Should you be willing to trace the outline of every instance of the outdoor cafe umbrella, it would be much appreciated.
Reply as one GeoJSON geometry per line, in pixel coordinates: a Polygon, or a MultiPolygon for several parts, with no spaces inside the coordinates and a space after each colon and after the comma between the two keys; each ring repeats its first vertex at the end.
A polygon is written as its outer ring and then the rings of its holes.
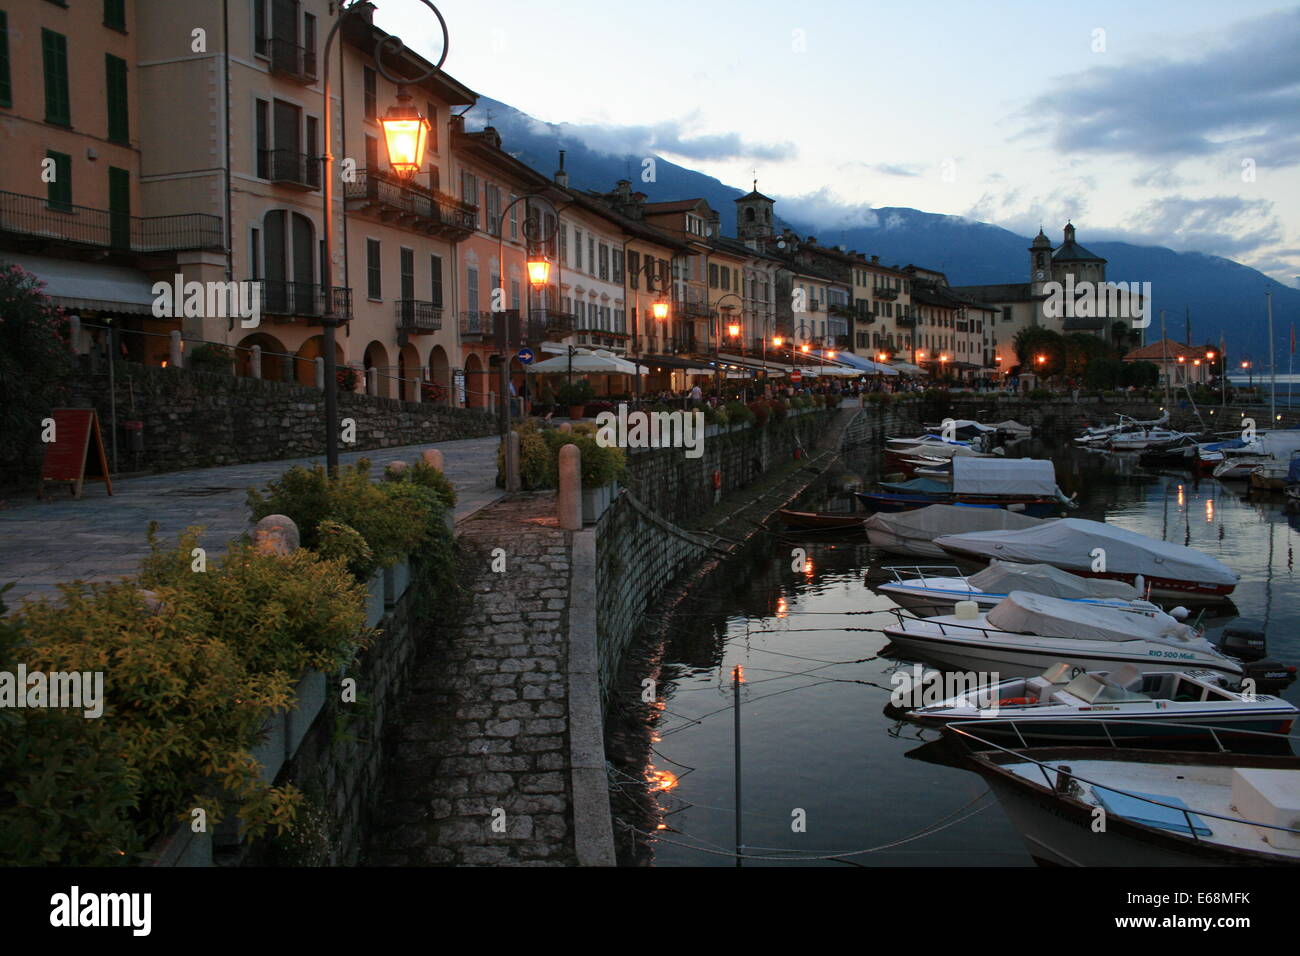
{"type": "MultiPolygon", "coordinates": [[[[571,371],[580,374],[617,374],[636,375],[639,368],[631,362],[603,350],[596,351],[578,350],[571,355],[560,355],[529,365],[525,371],[534,374],[563,374],[571,371]]],[[[641,374],[647,374],[643,365],[640,369],[641,374]]]]}

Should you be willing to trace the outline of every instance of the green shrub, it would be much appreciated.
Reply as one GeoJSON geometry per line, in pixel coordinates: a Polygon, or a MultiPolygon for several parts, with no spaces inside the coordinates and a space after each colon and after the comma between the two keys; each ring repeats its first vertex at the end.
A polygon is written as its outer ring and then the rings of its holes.
{"type": "Polygon", "coordinates": [[[430,488],[436,493],[443,506],[449,509],[453,508],[457,502],[458,496],[454,486],[444,473],[431,465],[421,457],[400,472],[385,471],[385,478],[390,481],[405,481],[430,488]]]}
{"type": "Polygon", "coordinates": [[[585,378],[565,383],[559,390],[558,397],[558,404],[564,408],[580,405],[584,406],[595,398],[594,389],[589,381],[585,378]]]}
{"type": "Polygon", "coordinates": [[[219,373],[227,373],[231,371],[235,360],[233,351],[230,347],[216,343],[203,342],[193,348],[189,354],[187,364],[192,370],[219,373]]]}
{"type": "Polygon", "coordinates": [[[733,424],[749,425],[756,421],[756,414],[752,406],[736,401],[728,402],[725,408],[728,420],[733,424]]]}

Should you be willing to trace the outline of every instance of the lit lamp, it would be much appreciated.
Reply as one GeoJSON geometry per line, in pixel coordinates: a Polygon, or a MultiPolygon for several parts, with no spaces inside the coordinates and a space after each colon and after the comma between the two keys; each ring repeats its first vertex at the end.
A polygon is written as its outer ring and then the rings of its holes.
{"type": "Polygon", "coordinates": [[[887,361],[888,357],[887,353],[881,352],[877,354],[877,360],[882,363],[887,361]]]}
{"type": "Polygon", "coordinates": [[[728,335],[734,338],[739,336],[741,331],[741,326],[735,322],[728,325],[728,335]]]}
{"type": "Polygon", "coordinates": [[[778,335],[774,336],[772,340],[774,347],[779,348],[782,346],[784,341],[782,336],[778,335]]]}
{"type": "Polygon", "coordinates": [[[806,353],[810,353],[810,344],[805,343],[800,348],[801,352],[806,353]]]}
{"type": "Polygon", "coordinates": [[[396,105],[390,106],[380,121],[383,130],[391,168],[398,177],[408,180],[418,172],[422,166],[431,126],[426,118],[411,104],[412,98],[403,86],[398,88],[396,105]]]}
{"type": "Polygon", "coordinates": [[[652,308],[652,314],[654,319],[662,321],[667,319],[669,308],[668,304],[665,300],[661,299],[653,303],[652,308]]]}
{"type": "Polygon", "coordinates": [[[549,262],[543,254],[539,254],[527,261],[527,266],[530,283],[535,287],[542,287],[548,283],[551,267],[549,262]]]}
{"type": "Polygon", "coordinates": [[[826,357],[832,360],[837,356],[835,350],[830,350],[826,353],[826,357]]]}

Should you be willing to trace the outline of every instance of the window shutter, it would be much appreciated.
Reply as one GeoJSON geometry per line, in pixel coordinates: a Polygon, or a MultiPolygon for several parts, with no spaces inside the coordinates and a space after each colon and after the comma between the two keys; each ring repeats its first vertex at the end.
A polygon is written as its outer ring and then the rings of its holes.
{"type": "Polygon", "coordinates": [[[42,46],[45,89],[46,110],[45,121],[61,125],[70,125],[70,111],[66,37],[47,29],[42,29],[42,46]]]}
{"type": "Polygon", "coordinates": [[[0,106],[7,107],[12,106],[12,89],[10,75],[10,67],[8,41],[7,16],[6,11],[0,11],[0,106]]]}
{"type": "Polygon", "coordinates": [[[129,139],[128,103],[127,84],[127,64],[123,59],[106,53],[106,82],[108,125],[108,138],[113,141],[126,143],[129,139]]]}

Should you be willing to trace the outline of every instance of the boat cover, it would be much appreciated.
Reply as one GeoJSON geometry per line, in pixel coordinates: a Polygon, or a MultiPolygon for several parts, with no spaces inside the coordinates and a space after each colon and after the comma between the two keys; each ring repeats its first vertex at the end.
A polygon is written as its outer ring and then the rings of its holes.
{"type": "Polygon", "coordinates": [[[953,489],[946,483],[927,478],[916,478],[902,482],[880,482],[879,486],[887,492],[899,494],[949,494],[953,489]]]}
{"type": "Polygon", "coordinates": [[[898,513],[875,513],[866,519],[866,528],[890,532],[900,537],[930,540],[941,534],[959,529],[967,532],[1029,528],[1053,520],[1035,518],[997,508],[969,507],[938,504],[914,510],[898,513]]]}
{"type": "Polygon", "coordinates": [[[1013,420],[1006,420],[1006,421],[995,423],[992,427],[1016,436],[1028,436],[1032,434],[1031,427],[1023,425],[1013,420]]]}
{"type": "Polygon", "coordinates": [[[1130,819],[1138,823],[1188,835],[1211,836],[1213,831],[1181,798],[1171,795],[1144,793],[1135,791],[1125,792],[1111,790],[1094,784],[1091,791],[1107,813],[1130,819]]]}
{"type": "Polygon", "coordinates": [[[1300,483],[1300,456],[1290,460],[1286,477],[1287,483],[1292,484],[1300,483]]]}
{"type": "Polygon", "coordinates": [[[1262,454],[1281,461],[1288,461],[1294,453],[1300,451],[1300,430],[1283,430],[1267,432],[1259,440],[1262,454]]]}
{"type": "Polygon", "coordinates": [[[1049,460],[989,458],[954,458],[953,463],[953,491],[960,494],[1022,496],[1028,495],[1054,497],[1058,494],[1053,463],[1049,460]]]}
{"type": "Polygon", "coordinates": [[[1203,444],[1201,447],[1207,451],[1221,451],[1225,449],[1235,449],[1245,447],[1247,443],[1243,440],[1238,438],[1223,441],[1203,444]]]}
{"type": "Polygon", "coordinates": [[[1016,564],[993,560],[988,568],[970,577],[967,582],[986,593],[1007,594],[1013,591],[1024,591],[1064,599],[1112,599],[1137,600],[1143,596],[1136,587],[1120,581],[1081,577],[1046,564],[1016,564]]]}
{"type": "Polygon", "coordinates": [[[987,612],[986,619],[989,625],[1000,630],[1051,637],[1106,641],[1148,640],[1153,641],[1193,641],[1198,639],[1197,631],[1162,612],[1138,613],[1107,605],[1088,604],[1022,591],[1014,591],[987,612]]]}
{"type": "Polygon", "coordinates": [[[1188,547],[1161,541],[1105,523],[1080,518],[1068,518],[1019,530],[949,533],[935,539],[936,544],[983,556],[987,559],[999,558],[1022,563],[1049,563],[1059,568],[1091,570],[1095,549],[1104,548],[1107,570],[1114,572],[1216,585],[1235,585],[1239,576],[1218,560],[1188,547]]]}

